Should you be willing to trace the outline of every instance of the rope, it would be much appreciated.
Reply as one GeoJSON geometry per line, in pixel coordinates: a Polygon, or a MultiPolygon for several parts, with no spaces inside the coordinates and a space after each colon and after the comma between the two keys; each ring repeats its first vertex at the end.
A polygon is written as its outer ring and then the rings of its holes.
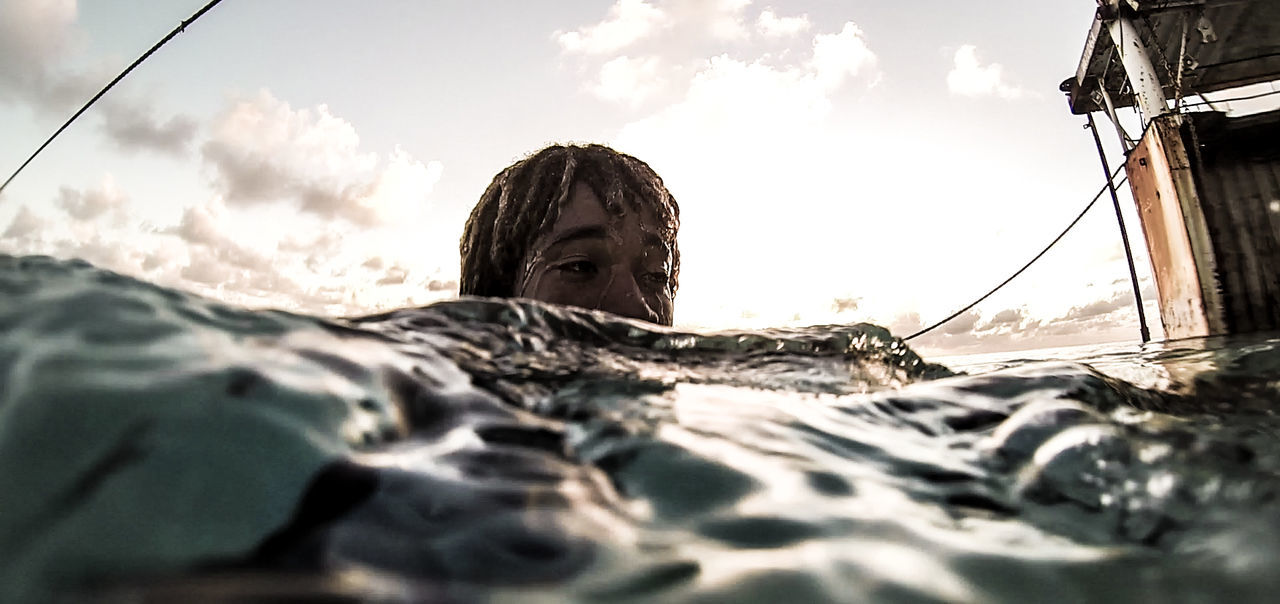
{"type": "Polygon", "coordinates": [[[15,170],[0,186],[1,193],[25,167],[29,164],[58,136],[112,88],[132,71],[161,47],[223,0],[212,0],[186,20],[182,21],[177,27],[143,54],[110,82],[85,104],[60,127],[15,170]]]}
{"type": "MultiPolygon", "coordinates": [[[[985,300],[1016,278],[1042,257],[1070,231],[1098,201],[1111,185],[1110,181],[1108,184],[1103,186],[1093,198],[1067,227],[1041,251],[1013,274],[985,294],[966,306],[941,320],[904,338],[903,341],[908,341],[929,332],[954,319],[985,300]]],[[[1111,175],[1112,182],[1124,167],[1120,166],[1111,175]]],[[[1122,184],[1127,180],[1127,176],[1117,184],[1122,184]]]]}

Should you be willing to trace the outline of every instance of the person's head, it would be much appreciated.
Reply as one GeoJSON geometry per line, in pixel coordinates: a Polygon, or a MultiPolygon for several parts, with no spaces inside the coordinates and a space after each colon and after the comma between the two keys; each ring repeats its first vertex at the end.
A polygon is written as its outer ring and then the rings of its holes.
{"type": "Polygon", "coordinates": [[[461,295],[526,298],[605,311],[670,326],[680,263],[676,237],[679,226],[679,207],[659,176],[643,161],[601,145],[552,145],[512,165],[496,175],[469,216],[461,241],[461,295]]]}

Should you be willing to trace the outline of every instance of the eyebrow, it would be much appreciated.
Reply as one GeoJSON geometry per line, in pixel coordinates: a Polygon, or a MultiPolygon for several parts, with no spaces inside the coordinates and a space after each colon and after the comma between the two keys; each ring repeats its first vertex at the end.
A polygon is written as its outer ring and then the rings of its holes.
{"type": "MultiPolygon", "coordinates": [[[[545,249],[551,249],[570,242],[585,239],[605,239],[609,237],[609,231],[606,225],[595,224],[597,225],[585,225],[569,229],[548,243],[545,249]]],[[[660,235],[647,231],[642,238],[643,245],[647,248],[668,248],[667,244],[660,235]]]]}
{"type": "Polygon", "coordinates": [[[573,241],[582,239],[603,238],[607,238],[608,235],[606,225],[585,225],[570,229],[553,239],[547,246],[548,249],[557,246],[573,241]]]}

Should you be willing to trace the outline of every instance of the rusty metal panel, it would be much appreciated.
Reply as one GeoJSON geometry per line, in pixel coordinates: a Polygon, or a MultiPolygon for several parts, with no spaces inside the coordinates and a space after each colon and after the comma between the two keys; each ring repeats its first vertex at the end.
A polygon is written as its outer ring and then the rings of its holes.
{"type": "Polygon", "coordinates": [[[1147,244],[1157,288],[1161,318],[1167,338],[1174,339],[1208,335],[1212,333],[1201,281],[1178,190],[1168,155],[1162,130],[1158,122],[1148,129],[1139,145],[1131,151],[1126,162],[1126,170],[1147,244]]]}
{"type": "Polygon", "coordinates": [[[1215,277],[1220,284],[1226,330],[1231,333],[1280,330],[1280,157],[1280,112],[1272,112],[1231,119],[1219,113],[1190,113],[1181,134],[1198,152],[1193,164],[1203,216],[1212,235],[1213,254],[1217,261],[1215,277]]]}

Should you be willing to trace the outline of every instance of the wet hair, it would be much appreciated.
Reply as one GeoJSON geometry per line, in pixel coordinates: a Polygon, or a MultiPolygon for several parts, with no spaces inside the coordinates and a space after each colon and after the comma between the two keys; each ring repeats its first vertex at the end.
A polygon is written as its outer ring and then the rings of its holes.
{"type": "Polygon", "coordinates": [[[569,198],[574,184],[581,184],[590,188],[611,216],[620,217],[631,211],[651,210],[658,221],[655,227],[662,241],[671,251],[670,287],[673,295],[677,288],[680,263],[676,237],[679,226],[679,206],[659,177],[644,161],[602,145],[551,145],[513,164],[496,175],[470,214],[460,242],[461,266],[460,295],[512,297],[527,253],[540,235],[552,228],[558,217],[560,208],[569,198]]]}

